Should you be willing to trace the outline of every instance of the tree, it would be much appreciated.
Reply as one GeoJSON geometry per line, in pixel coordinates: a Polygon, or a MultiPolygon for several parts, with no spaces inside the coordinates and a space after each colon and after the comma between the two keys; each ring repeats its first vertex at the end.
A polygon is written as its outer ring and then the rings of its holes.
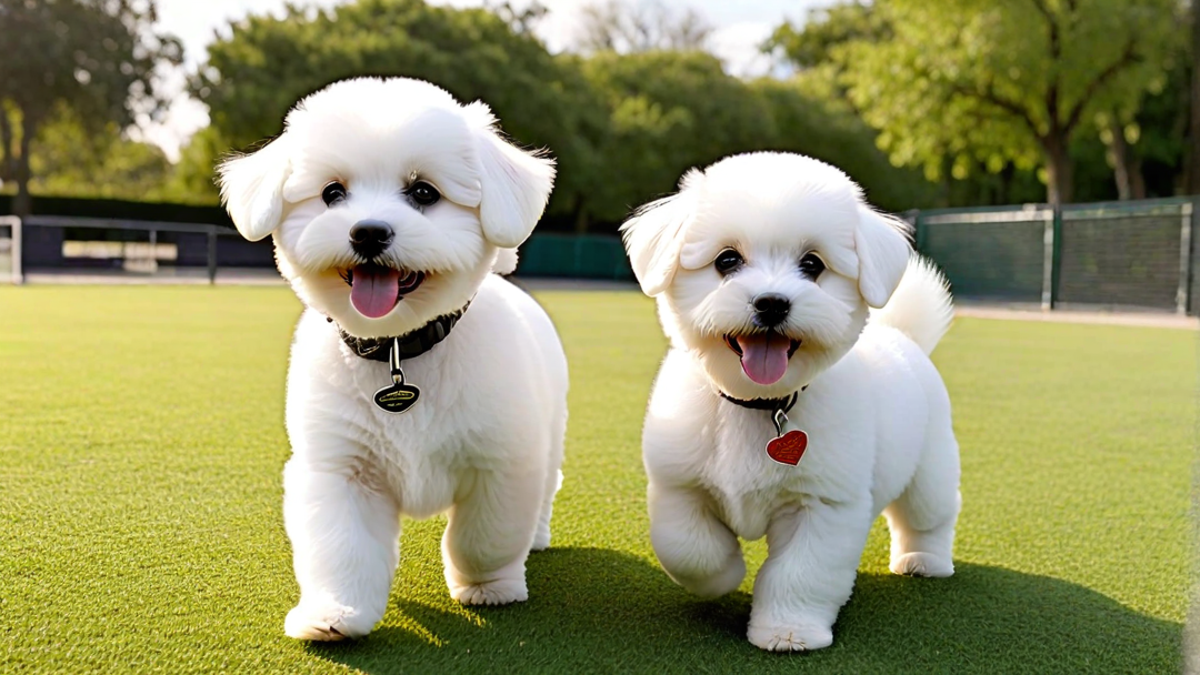
{"type": "Polygon", "coordinates": [[[514,6],[510,1],[497,2],[493,0],[485,0],[484,6],[508,25],[514,33],[522,35],[532,35],[536,27],[549,12],[548,8],[534,0],[530,3],[519,8],[514,6]]]}
{"type": "Polygon", "coordinates": [[[702,51],[714,28],[696,10],[688,8],[679,13],[672,11],[660,0],[602,0],[588,3],[581,8],[582,27],[576,38],[576,47],[586,53],[609,51],[627,53],[657,50],[702,51]]]}
{"type": "Polygon", "coordinates": [[[236,148],[244,148],[281,132],[285,113],[298,99],[340,79],[357,76],[407,76],[433,81],[462,101],[484,100],[496,113],[505,132],[522,145],[550,148],[560,165],[549,213],[575,214],[586,224],[578,209],[579,196],[603,178],[594,159],[604,123],[603,108],[573,58],[554,58],[529,31],[516,32],[509,22],[484,9],[460,9],[428,5],[420,0],[362,0],[330,10],[311,12],[290,6],[283,18],[252,16],[233,25],[231,35],[209,45],[208,59],[190,83],[193,94],[209,106],[212,126],[236,148]]]}
{"type": "Polygon", "coordinates": [[[771,78],[762,78],[751,83],[751,88],[765,100],[773,120],[774,137],[771,142],[772,149],[802,153],[836,166],[862,186],[869,200],[876,206],[886,210],[899,211],[932,203],[935,198],[935,186],[926,180],[918,170],[896,168],[875,144],[876,132],[864,123],[835,89],[835,85],[821,73],[809,70],[785,81],[771,78]]]}
{"type": "Polygon", "coordinates": [[[788,21],[777,28],[762,46],[764,52],[773,53],[802,70],[816,68],[828,65],[839,66],[836,51],[850,41],[878,42],[890,39],[893,33],[885,12],[877,11],[874,5],[860,1],[852,1],[827,7],[810,9],[803,27],[798,28],[788,21]]]}
{"type": "Polygon", "coordinates": [[[1098,112],[1108,110],[1135,111],[1146,90],[1160,85],[1177,35],[1179,0],[877,0],[875,10],[885,13],[893,36],[879,41],[854,40],[835,50],[851,97],[868,122],[881,130],[880,143],[897,163],[924,166],[928,175],[939,176],[947,163],[955,176],[963,176],[979,161],[995,172],[1011,161],[1021,168],[1043,167],[1051,203],[1068,202],[1072,197],[1071,139],[1098,112]]]}
{"type": "MultiPolygon", "coordinates": [[[[786,86],[770,88],[783,92],[794,90],[802,96],[804,106],[802,128],[822,125],[822,132],[807,134],[794,140],[813,150],[800,149],[842,167],[853,177],[868,187],[873,200],[880,204],[903,204],[886,208],[899,209],[922,205],[952,206],[958,203],[976,204],[1008,199],[1021,193],[1012,189],[1020,174],[1010,164],[994,172],[973,172],[955,179],[949,170],[929,173],[926,180],[890,166],[877,147],[878,132],[865,123],[848,96],[843,55],[847,44],[858,41],[879,42],[893,39],[889,13],[874,4],[855,0],[822,8],[810,9],[801,28],[785,21],[761,47],[762,51],[795,68],[796,72],[786,86]],[[934,194],[930,180],[939,180],[940,189],[934,194]],[[822,115],[811,117],[818,110],[829,116],[837,116],[836,122],[822,115]],[[825,143],[830,138],[838,138],[836,143],[825,143]]],[[[786,96],[781,102],[781,114],[789,115],[796,96],[786,96]]]]}
{"type": "Polygon", "coordinates": [[[6,58],[0,59],[0,158],[19,186],[14,208],[18,215],[27,215],[30,209],[29,187],[33,147],[41,129],[61,107],[72,111],[89,131],[98,132],[111,124],[121,129],[133,122],[137,114],[155,115],[161,108],[154,71],[159,64],[180,64],[182,51],[176,38],[154,31],[153,24],[156,19],[154,3],[123,0],[0,0],[0,33],[6,58]]]}
{"type": "Polygon", "coordinates": [[[196,132],[181,149],[178,161],[172,166],[164,187],[164,196],[174,202],[197,204],[219,204],[219,192],[215,180],[214,168],[224,154],[233,146],[219,131],[216,127],[211,125],[196,132]]]}
{"type": "Polygon", "coordinates": [[[161,149],[152,144],[134,141],[124,137],[119,127],[113,121],[102,127],[95,125],[85,126],[74,111],[61,104],[56,111],[41,125],[30,160],[31,186],[39,192],[65,196],[119,198],[143,200],[163,198],[163,185],[170,170],[170,164],[161,149]]]}
{"type": "Polygon", "coordinates": [[[679,177],[690,168],[714,162],[727,154],[770,148],[774,137],[773,121],[764,100],[742,81],[725,74],[717,57],[697,51],[653,51],[627,54],[600,52],[583,62],[584,74],[603,98],[608,115],[608,132],[601,160],[604,173],[587,194],[588,208],[599,219],[613,224],[623,219],[633,207],[674,190],[679,177]]]}
{"type": "Polygon", "coordinates": [[[1187,154],[1188,168],[1185,189],[1187,194],[1200,194],[1200,11],[1197,10],[1195,0],[1191,3],[1189,15],[1191,31],[1191,66],[1190,101],[1190,136],[1187,154]]]}

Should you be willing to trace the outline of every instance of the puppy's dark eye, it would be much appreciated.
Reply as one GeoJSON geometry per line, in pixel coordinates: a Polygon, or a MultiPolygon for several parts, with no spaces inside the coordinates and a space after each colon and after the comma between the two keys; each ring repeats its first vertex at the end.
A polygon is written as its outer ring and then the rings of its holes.
{"type": "Polygon", "coordinates": [[[744,264],[744,260],[740,253],[732,249],[724,249],[717,257],[714,262],[714,266],[717,272],[723,276],[727,276],[737,270],[744,264]]]}
{"type": "Polygon", "coordinates": [[[347,193],[345,186],[339,182],[336,181],[328,183],[323,189],[322,194],[322,199],[327,206],[331,206],[346,199],[347,193]]]}
{"type": "Polygon", "coordinates": [[[804,255],[799,262],[799,267],[802,273],[809,278],[815,280],[826,268],[825,264],[821,258],[814,253],[811,252],[804,255]]]}
{"type": "Polygon", "coordinates": [[[424,181],[417,181],[404,192],[417,204],[421,206],[428,206],[437,202],[440,198],[440,193],[430,184],[424,181]]]}

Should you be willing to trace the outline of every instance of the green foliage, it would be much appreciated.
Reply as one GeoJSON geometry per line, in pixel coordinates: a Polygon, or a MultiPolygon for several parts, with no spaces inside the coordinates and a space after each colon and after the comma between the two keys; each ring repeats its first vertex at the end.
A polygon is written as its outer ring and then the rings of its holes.
{"type": "Polygon", "coordinates": [[[610,134],[603,159],[607,175],[602,184],[595,185],[589,203],[596,218],[609,222],[619,221],[634,207],[674,189],[679,178],[688,168],[713,162],[727,154],[769,148],[774,136],[774,123],[764,101],[743,82],[724,73],[717,58],[703,52],[647,51],[627,54],[600,52],[583,63],[584,74],[608,105],[610,134]]]}
{"type": "Polygon", "coordinates": [[[935,186],[914,170],[896,168],[875,144],[876,133],[865,124],[839,95],[827,69],[813,68],[802,72],[788,82],[764,77],[752,83],[753,89],[766,100],[776,128],[774,149],[802,153],[835,165],[863,187],[867,197],[874,205],[886,210],[896,211],[933,204],[936,198],[935,186]]]}
{"type": "Polygon", "coordinates": [[[1135,115],[1126,118],[1126,139],[1141,169],[1146,195],[1164,197],[1176,194],[1181,189],[1187,149],[1190,82],[1195,68],[1191,43],[1185,40],[1171,63],[1161,88],[1151,90],[1135,115]]]}
{"type": "Polygon", "coordinates": [[[170,170],[170,165],[162,150],[153,144],[134,141],[123,137],[116,123],[112,122],[102,128],[89,131],[73,110],[60,104],[58,111],[40,127],[30,162],[33,176],[30,187],[38,193],[68,196],[154,200],[163,198],[163,185],[170,170]]]}
{"type": "Polygon", "coordinates": [[[26,185],[29,179],[30,148],[41,125],[47,122],[61,106],[71,110],[87,132],[97,132],[114,125],[120,129],[133,122],[136,114],[156,114],[161,102],[156,97],[155,68],[161,64],[180,64],[182,48],[176,39],[153,30],[156,17],[154,3],[129,0],[0,0],[0,29],[6,58],[0,58],[0,122],[0,158],[7,158],[20,189],[19,212],[27,208],[26,185]]]}
{"type": "Polygon", "coordinates": [[[520,143],[549,149],[559,162],[558,179],[547,215],[577,230],[614,230],[630,209],[673,190],[683,172],[735,153],[766,149],[782,149],[820,154],[821,158],[848,169],[884,206],[900,209],[927,202],[928,184],[908,172],[892,169],[872,145],[875,132],[855,121],[835,91],[745,82],[725,74],[718,59],[701,51],[645,50],[627,54],[602,51],[587,57],[571,54],[551,55],[527,30],[532,17],[516,17],[509,9],[503,18],[484,10],[430,6],[419,0],[362,0],[327,11],[292,10],[282,19],[254,15],[234,26],[230,36],[210,46],[209,59],[191,83],[194,94],[209,105],[213,131],[186,150],[174,185],[211,199],[211,168],[222,138],[233,148],[246,148],[281,131],[283,115],[297,99],[337,79],[360,75],[392,75],[422,78],[441,85],[461,100],[483,99],[495,110],[506,131],[520,143]]]}
{"type": "Polygon", "coordinates": [[[464,101],[482,99],[496,112],[506,133],[524,145],[552,148],[559,163],[559,180],[552,208],[568,211],[572,196],[587,188],[597,177],[593,170],[594,143],[601,131],[597,101],[570,60],[553,58],[532,35],[514,32],[508,23],[485,9],[457,9],[427,5],[419,0],[363,0],[324,12],[290,7],[283,18],[252,16],[233,26],[232,35],[209,46],[209,60],[192,82],[192,92],[209,107],[213,127],[240,149],[281,132],[284,114],[298,99],[334,81],[355,76],[407,76],[430,80],[464,101]]]}
{"type": "Polygon", "coordinates": [[[229,152],[231,145],[220,133],[214,125],[198,130],[181,150],[179,159],[172,168],[164,189],[165,198],[175,202],[201,204],[219,204],[219,193],[214,178],[214,168],[222,156],[229,152]]]}
{"type": "Polygon", "coordinates": [[[814,68],[838,63],[835,53],[840,46],[851,41],[865,41],[874,42],[890,39],[892,35],[891,26],[884,12],[876,10],[874,5],[859,1],[849,1],[829,7],[810,9],[807,19],[800,29],[788,21],[778,27],[762,48],[768,52],[782,52],[788,61],[802,69],[814,68]]]}
{"type": "Polygon", "coordinates": [[[977,673],[1179,673],[1182,627],[1188,608],[1196,351],[1194,331],[960,319],[933,355],[951,395],[961,450],[963,507],[955,547],[956,575],[948,579],[906,579],[887,573],[888,543],[882,521],[871,531],[851,600],[838,616],[833,647],[810,654],[766,654],[745,640],[753,577],[766,555],[763,541],[746,544],[748,575],[740,590],[715,602],[691,597],[663,574],[650,547],[639,436],[650,385],[666,347],[650,300],[635,292],[539,292],[564,341],[572,377],[563,487],[555,504],[552,548],[529,556],[529,601],[508,607],[462,607],[446,593],[438,544],[445,520],[404,521],[399,571],[381,625],[366,639],[314,646],[284,637],[282,618],[298,597],[282,515],[281,467],[289,454],[283,419],[287,344],[301,306],[285,287],[0,287],[0,396],[0,542],[0,603],[6,619],[0,670],[6,673],[698,673],[972,674],[977,673]],[[82,340],[97,358],[75,358],[82,340]]]}
{"type": "Polygon", "coordinates": [[[876,41],[852,40],[830,51],[842,66],[851,98],[868,122],[881,130],[880,144],[898,164],[923,167],[930,178],[938,178],[948,164],[954,177],[964,177],[978,162],[995,172],[1011,161],[1020,169],[1046,168],[1052,198],[1070,199],[1071,177],[1068,147],[1081,122],[1102,110],[1136,111],[1146,91],[1161,86],[1164,70],[1179,38],[1177,0],[881,0],[874,5],[891,27],[891,38],[876,41]]]}

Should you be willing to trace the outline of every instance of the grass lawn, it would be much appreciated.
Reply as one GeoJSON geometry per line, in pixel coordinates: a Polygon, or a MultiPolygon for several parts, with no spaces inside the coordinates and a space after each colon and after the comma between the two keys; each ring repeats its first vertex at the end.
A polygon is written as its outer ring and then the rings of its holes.
{"type": "Polygon", "coordinates": [[[634,293],[550,292],[538,294],[561,330],[573,371],[565,483],[555,510],[553,547],[528,561],[530,602],[505,608],[467,609],[448,599],[437,546],[444,519],[404,523],[401,565],[386,615],[372,636],[356,642],[314,646],[285,638],[282,619],[298,597],[281,519],[281,467],[289,454],[282,421],[288,339],[300,305],[285,288],[129,287],[0,287],[0,672],[514,672],[1177,673],[1189,575],[1187,566],[1197,335],[1179,330],[960,320],[934,355],[950,388],[964,465],[955,577],[939,580],[899,578],[888,574],[886,532],[880,521],[867,544],[853,598],[839,616],[832,648],[805,655],[768,655],[745,641],[752,579],[766,552],[762,541],[746,545],[751,573],[739,592],[715,602],[697,601],[672,584],[656,565],[648,540],[638,434],[647,393],[665,347],[649,301],[634,293]]]}

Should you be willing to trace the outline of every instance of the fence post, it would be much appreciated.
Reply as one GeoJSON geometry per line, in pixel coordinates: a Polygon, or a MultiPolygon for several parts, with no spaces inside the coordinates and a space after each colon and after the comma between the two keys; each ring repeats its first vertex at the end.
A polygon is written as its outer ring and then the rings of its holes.
{"type": "Polygon", "coordinates": [[[23,222],[21,218],[14,215],[12,229],[12,244],[13,248],[12,259],[12,274],[14,284],[23,285],[25,281],[23,270],[23,222]]]}
{"type": "Polygon", "coordinates": [[[1190,302],[1190,280],[1193,225],[1193,204],[1189,202],[1181,205],[1180,252],[1180,267],[1179,282],[1176,297],[1176,313],[1186,316],[1190,302]]]}
{"type": "Polygon", "coordinates": [[[1041,301],[1041,310],[1046,311],[1052,310],[1054,304],[1056,279],[1055,268],[1055,256],[1057,245],[1055,228],[1056,214],[1057,208],[1043,211],[1044,230],[1043,235],[1043,279],[1041,301]]]}
{"type": "Polygon", "coordinates": [[[1056,308],[1059,303],[1062,267],[1062,258],[1064,227],[1063,209],[1061,205],[1055,205],[1053,209],[1053,231],[1051,297],[1051,309],[1056,308]]]}
{"type": "Polygon", "coordinates": [[[157,230],[151,229],[149,233],[149,252],[150,262],[149,267],[152,274],[157,274],[158,270],[157,247],[157,230]]]}
{"type": "Polygon", "coordinates": [[[215,285],[215,281],[217,272],[217,231],[216,226],[210,226],[207,235],[207,268],[209,281],[210,285],[215,285]]]}
{"type": "Polygon", "coordinates": [[[923,252],[926,242],[927,235],[926,228],[922,226],[921,213],[920,209],[912,209],[907,213],[911,214],[911,221],[914,231],[914,247],[917,252],[923,252]]]}

